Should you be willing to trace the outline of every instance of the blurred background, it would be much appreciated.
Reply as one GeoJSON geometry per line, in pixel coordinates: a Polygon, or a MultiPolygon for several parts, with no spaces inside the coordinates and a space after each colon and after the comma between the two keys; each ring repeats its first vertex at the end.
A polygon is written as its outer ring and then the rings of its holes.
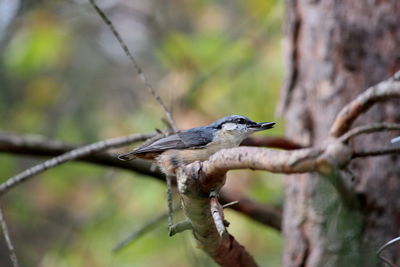
{"type": "MultiPolygon", "coordinates": [[[[0,0],[0,131],[35,134],[75,144],[94,142],[103,139],[164,128],[162,111],[142,83],[109,29],[86,0],[37,0],[33,1],[13,0],[0,0]]],[[[174,1],[150,0],[97,0],[98,5],[102,7],[122,35],[149,80],[172,111],[179,128],[184,129],[209,123],[225,115],[236,114],[245,115],[256,121],[275,121],[279,123],[273,130],[259,134],[278,136],[284,133],[284,124],[275,114],[283,73],[281,45],[282,37],[283,5],[280,1],[251,0],[247,1],[206,0],[174,1]]],[[[2,206],[8,222],[16,251],[23,266],[215,266],[201,250],[197,248],[190,231],[168,238],[166,222],[117,253],[112,252],[113,246],[150,220],[166,211],[165,184],[154,179],[133,173],[81,163],[69,163],[46,172],[19,186],[2,198],[2,206]]],[[[231,223],[229,230],[255,257],[261,266],[280,266],[282,241],[279,233],[228,209],[226,216],[231,223]]],[[[226,189],[240,196],[245,196],[263,203],[279,206],[282,198],[281,177],[264,172],[235,171],[229,173],[226,189]]],[[[0,154],[1,181],[45,159],[0,154]]],[[[3,237],[0,243],[0,265],[9,260],[3,237]]],[[[128,151],[133,146],[120,150],[128,151]]]]}

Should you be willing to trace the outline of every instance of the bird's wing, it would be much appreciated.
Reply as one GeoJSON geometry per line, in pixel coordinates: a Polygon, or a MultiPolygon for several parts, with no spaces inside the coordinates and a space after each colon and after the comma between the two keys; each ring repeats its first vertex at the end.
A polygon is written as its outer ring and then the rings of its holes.
{"type": "Polygon", "coordinates": [[[212,141],[213,137],[213,130],[208,129],[206,130],[202,127],[199,127],[180,132],[160,139],[146,146],[140,147],[132,152],[135,154],[138,154],[152,152],[162,152],[170,149],[174,149],[201,148],[205,146],[212,141]]]}

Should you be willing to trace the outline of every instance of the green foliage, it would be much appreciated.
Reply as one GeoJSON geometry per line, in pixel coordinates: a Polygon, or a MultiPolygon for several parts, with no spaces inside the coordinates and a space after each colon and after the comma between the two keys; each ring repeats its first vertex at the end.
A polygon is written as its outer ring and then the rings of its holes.
{"type": "Polygon", "coordinates": [[[58,25],[54,17],[45,11],[33,12],[27,19],[25,27],[19,31],[15,37],[11,41],[5,52],[4,59],[6,66],[13,75],[22,76],[31,74],[48,69],[53,68],[62,61],[65,44],[67,41],[67,35],[61,25],[58,25]]]}
{"type": "Polygon", "coordinates": [[[186,35],[175,32],[170,34],[167,36],[161,49],[164,51],[160,55],[167,67],[195,71],[200,72],[204,70],[209,70],[218,67],[222,62],[227,65],[230,64],[240,64],[255,56],[254,55],[245,40],[239,40],[235,42],[230,42],[230,40],[225,40],[224,36],[217,33],[213,33],[186,35]],[[223,54],[220,50],[224,50],[223,54]]]}

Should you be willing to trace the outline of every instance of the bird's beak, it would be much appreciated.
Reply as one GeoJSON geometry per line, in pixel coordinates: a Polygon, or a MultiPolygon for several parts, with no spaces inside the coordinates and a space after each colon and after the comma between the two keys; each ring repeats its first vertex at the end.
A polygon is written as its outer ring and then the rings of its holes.
{"type": "Polygon", "coordinates": [[[275,124],[275,122],[261,122],[263,123],[259,123],[249,126],[248,128],[254,131],[260,131],[269,129],[273,128],[273,127],[275,124]]]}

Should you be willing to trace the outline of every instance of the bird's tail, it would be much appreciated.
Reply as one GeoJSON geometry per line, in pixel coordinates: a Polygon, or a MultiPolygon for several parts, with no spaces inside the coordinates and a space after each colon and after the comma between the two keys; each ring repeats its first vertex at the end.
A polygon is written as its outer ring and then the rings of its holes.
{"type": "Polygon", "coordinates": [[[135,152],[128,152],[130,153],[123,154],[118,156],[118,157],[120,160],[129,161],[135,159],[136,157],[134,153],[135,152]]]}

